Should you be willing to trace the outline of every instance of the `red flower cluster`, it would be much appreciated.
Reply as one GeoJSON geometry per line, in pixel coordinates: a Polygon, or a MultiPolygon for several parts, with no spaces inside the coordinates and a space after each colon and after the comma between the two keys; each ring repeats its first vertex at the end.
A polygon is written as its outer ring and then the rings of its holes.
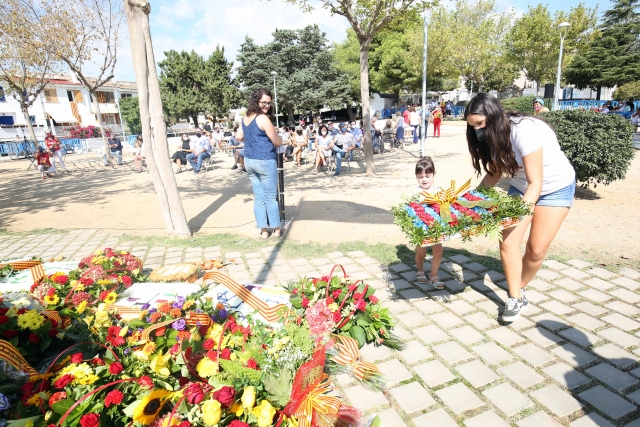
{"type": "Polygon", "coordinates": [[[70,361],[72,362],[70,363],[78,364],[82,363],[83,359],[83,354],[81,353],[76,353],[72,355],[70,361]]]}
{"type": "Polygon", "coordinates": [[[109,371],[111,375],[117,375],[123,371],[123,367],[121,363],[117,362],[114,362],[109,365],[109,371]]]}
{"type": "Polygon", "coordinates": [[[107,408],[112,405],[118,405],[121,403],[124,396],[122,392],[119,390],[112,390],[106,395],[104,403],[107,408]]]}
{"type": "Polygon", "coordinates": [[[61,377],[54,383],[54,387],[57,388],[61,389],[65,387],[71,383],[74,379],[75,377],[71,374],[66,374],[61,377]]]}
{"type": "Polygon", "coordinates": [[[100,417],[98,414],[94,413],[88,413],[90,414],[86,414],[81,417],[79,422],[81,427],[98,427],[100,424],[100,417]]]}
{"type": "Polygon", "coordinates": [[[259,370],[259,368],[257,363],[254,358],[250,358],[247,362],[246,366],[251,369],[258,370],[259,370]]]}
{"type": "Polygon", "coordinates": [[[478,201],[485,200],[472,194],[468,192],[462,196],[462,197],[467,200],[472,201],[478,201]]]}
{"type": "Polygon", "coordinates": [[[113,346],[113,347],[117,347],[123,345],[125,342],[124,338],[119,336],[120,333],[122,328],[118,326],[112,326],[108,328],[107,335],[107,342],[113,346]]]}
{"type": "Polygon", "coordinates": [[[236,393],[234,388],[229,386],[224,386],[213,393],[213,398],[220,402],[224,408],[229,408],[234,403],[235,399],[235,395],[236,393]]]}
{"type": "Polygon", "coordinates": [[[153,380],[149,377],[147,376],[143,376],[138,379],[138,383],[143,387],[146,388],[150,388],[154,386],[153,380]]]}
{"type": "Polygon", "coordinates": [[[188,403],[194,405],[198,404],[204,400],[205,396],[205,392],[202,387],[200,383],[190,383],[184,390],[184,395],[188,403]]]}
{"type": "Polygon", "coordinates": [[[63,392],[57,392],[52,395],[49,400],[49,404],[51,407],[56,403],[67,398],[67,396],[66,392],[62,391],[63,392]]]}
{"type": "Polygon", "coordinates": [[[63,285],[67,283],[68,281],[68,277],[65,275],[60,275],[56,277],[55,276],[54,282],[58,284],[63,285]]]}
{"type": "Polygon", "coordinates": [[[413,202],[408,205],[414,210],[414,211],[420,220],[421,220],[429,227],[433,226],[435,222],[435,218],[425,212],[423,206],[416,202],[413,202]]]}
{"type": "Polygon", "coordinates": [[[475,220],[481,220],[481,216],[477,213],[471,209],[456,203],[452,205],[455,209],[464,214],[468,216],[469,216],[475,220]]]}

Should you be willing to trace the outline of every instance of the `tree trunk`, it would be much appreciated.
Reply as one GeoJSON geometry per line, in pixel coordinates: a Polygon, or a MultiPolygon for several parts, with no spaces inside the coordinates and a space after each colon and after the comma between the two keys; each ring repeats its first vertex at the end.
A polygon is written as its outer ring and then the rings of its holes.
{"type": "Polygon", "coordinates": [[[353,112],[352,105],[348,103],[347,106],[347,112],[349,119],[349,121],[354,121],[355,119],[355,113],[353,112]]]}
{"type": "Polygon", "coordinates": [[[393,93],[394,95],[393,104],[395,105],[399,104],[400,96],[400,89],[394,89],[393,93]]]}
{"type": "Polygon", "coordinates": [[[192,118],[194,123],[194,127],[197,129],[199,126],[198,119],[198,115],[197,113],[192,116],[192,118]]]}
{"type": "Polygon", "coordinates": [[[295,111],[294,107],[290,104],[289,103],[286,107],[287,113],[288,115],[287,122],[289,125],[290,126],[294,126],[295,124],[295,111]]]}
{"type": "Polygon", "coordinates": [[[98,122],[98,125],[101,131],[104,147],[105,154],[107,157],[107,163],[111,166],[115,166],[114,158],[111,154],[108,140],[106,136],[106,130],[102,121],[102,119],[98,100],[97,95],[95,91],[89,90],[92,100],[93,104],[96,114],[96,118],[98,122]]]}
{"type": "Polygon", "coordinates": [[[360,62],[361,84],[362,112],[363,130],[363,142],[365,155],[366,173],[369,176],[375,176],[375,169],[372,145],[371,126],[370,107],[369,98],[370,94],[369,89],[369,69],[368,64],[369,50],[371,39],[360,40],[360,62]]]}
{"type": "Polygon", "coordinates": [[[30,137],[33,142],[37,145],[37,139],[32,125],[31,122],[27,107],[22,107],[21,109],[23,113],[24,117],[26,121],[26,125],[29,131],[30,137]]]}
{"type": "Polygon", "coordinates": [[[166,125],[164,120],[158,79],[149,26],[150,5],[145,2],[137,2],[133,0],[124,0],[124,7],[126,11],[138,92],[143,140],[147,146],[146,150],[147,162],[153,183],[159,199],[168,234],[186,237],[191,235],[184,211],[173,171],[171,166],[166,135],[166,125]]]}
{"type": "Polygon", "coordinates": [[[601,100],[601,91],[602,87],[601,86],[597,86],[596,100],[601,100]]]}

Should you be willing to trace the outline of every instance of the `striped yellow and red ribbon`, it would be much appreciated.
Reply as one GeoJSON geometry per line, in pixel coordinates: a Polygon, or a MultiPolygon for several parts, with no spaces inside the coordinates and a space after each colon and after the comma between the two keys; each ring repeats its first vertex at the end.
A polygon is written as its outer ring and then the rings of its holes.
{"type": "Polygon", "coordinates": [[[314,419],[314,415],[320,414],[326,416],[337,417],[341,407],[341,402],[339,398],[328,395],[333,391],[328,375],[323,373],[320,381],[308,391],[308,392],[303,398],[293,415],[297,421],[299,427],[315,427],[314,419]]]}
{"type": "Polygon", "coordinates": [[[5,360],[8,364],[12,366],[17,370],[25,373],[31,376],[37,375],[38,373],[23,357],[19,351],[10,343],[8,341],[0,340],[0,359],[5,360]]]}
{"type": "Polygon", "coordinates": [[[337,356],[332,356],[331,360],[338,364],[348,366],[353,368],[354,375],[361,380],[367,380],[376,376],[381,376],[381,373],[379,369],[375,364],[362,360],[359,351],[358,343],[355,339],[341,335],[333,335],[336,340],[335,348],[338,352],[337,356]]]}

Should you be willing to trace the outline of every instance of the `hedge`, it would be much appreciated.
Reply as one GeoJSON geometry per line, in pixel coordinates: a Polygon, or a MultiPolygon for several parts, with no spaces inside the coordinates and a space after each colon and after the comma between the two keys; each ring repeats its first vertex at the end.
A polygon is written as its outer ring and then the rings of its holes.
{"type": "Polygon", "coordinates": [[[528,96],[524,96],[512,98],[508,98],[501,100],[504,109],[508,111],[516,111],[532,115],[534,115],[533,102],[536,97],[532,95],[528,96]]]}
{"type": "Polygon", "coordinates": [[[627,171],[635,154],[632,138],[633,130],[630,121],[617,114],[605,114],[582,110],[565,110],[546,113],[542,117],[554,128],[562,149],[575,169],[577,181],[581,182],[583,186],[600,183],[607,185],[616,180],[624,179],[627,171]]]}

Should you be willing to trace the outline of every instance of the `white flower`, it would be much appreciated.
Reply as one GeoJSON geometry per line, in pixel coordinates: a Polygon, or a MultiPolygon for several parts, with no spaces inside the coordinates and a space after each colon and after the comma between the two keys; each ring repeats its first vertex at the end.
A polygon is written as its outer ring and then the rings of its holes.
{"type": "Polygon", "coordinates": [[[11,301],[11,304],[15,306],[17,308],[27,307],[29,304],[29,300],[25,297],[23,297],[17,300],[11,301]]]}

